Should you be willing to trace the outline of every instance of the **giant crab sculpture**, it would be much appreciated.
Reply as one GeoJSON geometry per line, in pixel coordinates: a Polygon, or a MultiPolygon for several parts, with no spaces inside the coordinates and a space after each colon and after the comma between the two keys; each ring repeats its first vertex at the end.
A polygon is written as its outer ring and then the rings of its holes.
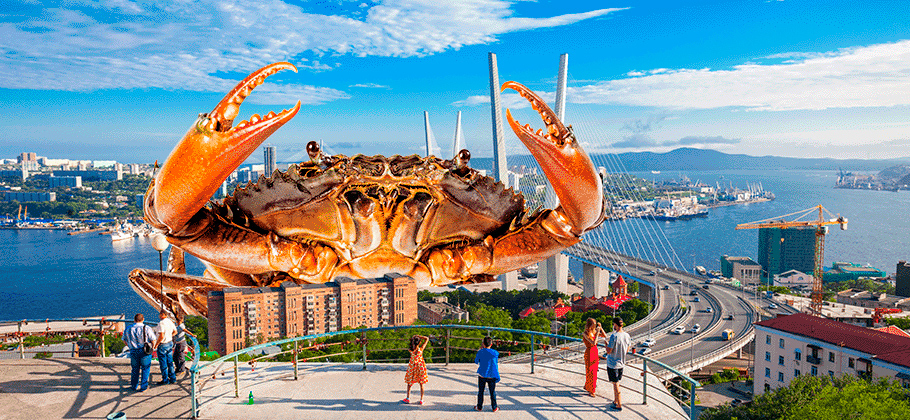
{"type": "Polygon", "coordinates": [[[417,287],[492,280],[493,276],[536,263],[578,242],[582,233],[599,225],[604,216],[602,182],[589,157],[581,149],[570,127],[565,127],[543,100],[521,84],[507,81],[502,88],[515,90],[532,104],[546,124],[546,132],[518,124],[507,110],[509,124],[543,169],[561,202],[557,209],[526,210],[523,195],[468,167],[470,154],[464,149],[453,160],[415,156],[327,156],[314,141],[306,146],[311,160],[265,176],[220,201],[209,201],[222,183],[272,133],[293,118],[300,109],[300,101],[291,109],[233,124],[243,100],[269,76],[283,69],[297,70],[291,63],[275,63],[256,71],[239,83],[209,114],[201,114],[158,171],[145,196],[145,219],[172,243],[168,273],[137,268],[128,276],[133,289],[152,305],[187,314],[207,316],[207,293],[230,287],[274,286],[288,280],[300,283],[325,283],[336,277],[372,278],[395,272],[415,278],[417,287]],[[207,267],[202,277],[185,274],[183,251],[200,258],[207,267]]]}

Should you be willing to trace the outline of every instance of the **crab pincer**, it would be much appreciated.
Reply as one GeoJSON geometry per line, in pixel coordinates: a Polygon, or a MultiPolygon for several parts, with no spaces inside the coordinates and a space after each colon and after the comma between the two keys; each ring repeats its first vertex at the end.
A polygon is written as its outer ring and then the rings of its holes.
{"type": "Polygon", "coordinates": [[[157,174],[153,185],[154,193],[148,194],[146,207],[152,210],[152,224],[172,234],[181,233],[198,210],[202,208],[228,176],[255,151],[258,146],[275,131],[294,117],[300,108],[300,100],[293,108],[276,113],[272,112],[263,117],[255,114],[248,120],[234,125],[233,121],[239,115],[239,107],[255,88],[264,83],[265,79],[281,70],[289,69],[296,72],[297,68],[291,63],[281,62],[266,66],[249,75],[235,86],[216,106],[211,112],[200,116],[171,153],[157,174]]]}
{"type": "Polygon", "coordinates": [[[513,118],[507,109],[507,119],[512,129],[538,162],[560,200],[560,205],[556,212],[567,219],[570,231],[575,235],[579,235],[589,228],[596,227],[603,219],[603,190],[602,181],[593,163],[580,146],[570,126],[564,125],[548,105],[536,94],[520,83],[510,81],[503,84],[502,90],[513,89],[532,104],[533,109],[537,111],[546,125],[546,132],[539,130],[535,133],[528,124],[523,126],[513,118]]]}

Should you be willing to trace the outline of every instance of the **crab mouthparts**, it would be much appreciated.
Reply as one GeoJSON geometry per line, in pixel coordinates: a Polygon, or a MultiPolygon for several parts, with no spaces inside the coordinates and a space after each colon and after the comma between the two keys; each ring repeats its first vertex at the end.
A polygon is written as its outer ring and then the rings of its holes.
{"type": "Polygon", "coordinates": [[[267,127],[276,122],[283,122],[287,120],[290,114],[295,114],[299,110],[300,100],[291,110],[285,109],[279,113],[269,112],[264,118],[257,114],[252,115],[249,120],[245,120],[232,127],[234,119],[238,116],[240,106],[255,88],[263,84],[268,77],[282,70],[288,69],[297,72],[296,66],[287,62],[280,62],[264,67],[253,73],[237,84],[207,116],[208,120],[206,124],[209,131],[228,132],[233,135],[242,135],[247,131],[256,131],[257,127],[267,127]]]}

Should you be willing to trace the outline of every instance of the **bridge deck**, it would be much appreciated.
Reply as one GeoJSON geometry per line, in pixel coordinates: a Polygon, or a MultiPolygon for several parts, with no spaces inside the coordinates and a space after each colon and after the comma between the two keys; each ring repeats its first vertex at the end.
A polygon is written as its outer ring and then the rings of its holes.
{"type": "MultiPolygon", "coordinates": [[[[301,364],[300,379],[294,382],[291,366],[284,364],[267,367],[260,363],[252,373],[248,366],[241,367],[241,399],[233,398],[232,370],[206,382],[201,397],[203,419],[264,419],[287,418],[329,419],[396,418],[479,418],[490,415],[488,397],[485,413],[476,413],[472,408],[476,401],[476,377],[474,364],[430,365],[430,381],[426,386],[426,405],[404,405],[399,402],[404,396],[404,365],[370,364],[365,373],[359,364],[301,364]],[[251,390],[257,404],[250,406],[245,404],[251,390]]],[[[133,393],[128,388],[130,366],[128,360],[57,359],[39,360],[0,360],[0,419],[69,418],[103,418],[113,412],[122,411],[131,419],[142,418],[157,419],[188,418],[190,414],[189,379],[181,379],[177,385],[152,386],[145,392],[133,393]]],[[[579,419],[598,418],[627,419],[686,419],[682,410],[658,384],[649,383],[649,405],[641,405],[641,378],[624,378],[624,385],[638,391],[623,390],[625,409],[620,413],[607,408],[613,392],[605,381],[601,381],[597,398],[589,398],[582,388],[584,379],[583,375],[540,368],[532,376],[527,365],[501,365],[503,380],[496,386],[500,408],[497,418],[579,419]]],[[[159,379],[157,367],[152,366],[153,383],[159,379]]],[[[419,388],[412,389],[412,400],[419,398],[419,388]]]]}

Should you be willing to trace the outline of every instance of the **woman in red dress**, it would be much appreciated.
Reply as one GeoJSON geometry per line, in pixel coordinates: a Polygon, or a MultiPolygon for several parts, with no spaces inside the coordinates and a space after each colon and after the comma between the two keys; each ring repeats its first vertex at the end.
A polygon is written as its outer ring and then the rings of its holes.
{"type": "Polygon", "coordinates": [[[406,404],[410,404],[410,391],[413,384],[417,382],[420,386],[420,400],[416,403],[422,406],[424,394],[424,386],[428,381],[428,377],[427,370],[423,354],[424,350],[430,338],[419,335],[414,335],[410,340],[409,348],[410,358],[405,380],[407,384],[407,396],[402,402],[406,404]]]}
{"type": "Polygon", "coordinates": [[[597,375],[599,367],[599,354],[597,344],[598,337],[602,337],[606,338],[606,334],[602,328],[600,323],[592,318],[588,318],[582,337],[586,348],[584,356],[586,377],[584,389],[593,397],[596,395],[597,375]]]}

